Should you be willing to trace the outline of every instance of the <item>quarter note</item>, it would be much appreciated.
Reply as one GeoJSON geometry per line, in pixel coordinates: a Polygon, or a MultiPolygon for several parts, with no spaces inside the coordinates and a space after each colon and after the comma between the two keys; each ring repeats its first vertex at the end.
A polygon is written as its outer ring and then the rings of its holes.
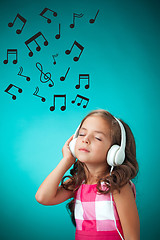
{"type": "Polygon", "coordinates": [[[60,77],[60,80],[63,81],[65,80],[68,73],[70,69],[70,67],[69,67],[65,75],[65,76],[60,77]]]}
{"type": "Polygon", "coordinates": [[[31,50],[28,45],[33,41],[35,42],[37,46],[36,49],[38,51],[42,50],[41,49],[41,48],[37,42],[36,39],[41,36],[44,38],[44,46],[47,46],[48,44],[48,42],[44,36],[41,32],[39,32],[33,36],[26,41],[25,40],[25,45],[26,45],[30,52],[29,51],[29,56],[32,57],[33,56],[33,52],[31,50]]]}
{"type": "Polygon", "coordinates": [[[54,61],[53,63],[55,66],[56,62],[55,57],[59,56],[58,55],[57,53],[56,55],[52,55],[54,61]]]}
{"type": "Polygon", "coordinates": [[[55,99],[58,98],[63,98],[64,99],[64,103],[61,107],[61,111],[67,110],[66,109],[66,94],[64,95],[54,95],[53,104],[54,105],[50,107],[50,111],[54,111],[55,109],[55,99]]]}
{"type": "Polygon", "coordinates": [[[94,23],[99,12],[99,9],[96,14],[94,19],[90,19],[89,21],[92,25],[94,23]]]}
{"type": "Polygon", "coordinates": [[[61,35],[60,34],[60,23],[59,25],[59,33],[54,37],[57,39],[59,39],[61,35]]]}
{"type": "Polygon", "coordinates": [[[87,78],[88,84],[85,85],[85,89],[88,89],[89,87],[89,74],[79,74],[79,84],[76,85],[75,88],[78,89],[80,88],[80,81],[82,80],[86,80],[87,78]]]}
{"type": "Polygon", "coordinates": [[[75,103],[77,98],[80,98],[82,100],[76,104],[78,105],[76,106],[80,106],[81,105],[83,100],[86,101],[86,104],[83,105],[83,108],[86,108],[88,104],[89,100],[89,99],[85,97],[78,94],[77,95],[74,101],[73,99],[72,101],[70,102],[74,104],[75,103]]]}
{"type": "Polygon", "coordinates": [[[5,92],[6,92],[11,95],[12,95],[12,99],[15,100],[16,100],[16,95],[13,94],[8,91],[13,87],[17,88],[19,93],[22,93],[22,89],[12,84],[11,84],[6,88],[5,92]]]}
{"type": "Polygon", "coordinates": [[[13,22],[8,23],[9,28],[10,27],[14,27],[13,26],[17,18],[19,18],[23,24],[21,29],[17,29],[16,32],[18,34],[20,34],[22,31],[25,25],[27,20],[18,13],[15,18],[13,22]]]}
{"type": "Polygon", "coordinates": [[[66,50],[65,52],[68,56],[70,54],[74,46],[78,47],[81,51],[78,57],[74,57],[73,60],[77,62],[79,59],[84,49],[85,48],[76,41],[75,40],[70,50],[66,50]]]}
{"type": "Polygon", "coordinates": [[[14,59],[13,62],[13,64],[17,64],[17,57],[18,52],[17,49],[7,49],[7,59],[2,62],[5,64],[9,63],[8,62],[8,55],[10,54],[14,54],[16,57],[15,61],[14,59]]]}
{"type": "Polygon", "coordinates": [[[79,14],[73,13],[73,22],[74,23],[70,24],[70,28],[74,28],[75,26],[75,18],[82,18],[84,14],[80,13],[82,14],[79,14]]]}
{"type": "Polygon", "coordinates": [[[19,76],[25,77],[27,81],[30,81],[30,77],[23,75],[22,76],[23,69],[24,68],[20,67],[20,71],[18,73],[19,76]]]}
{"type": "Polygon", "coordinates": [[[48,11],[52,12],[54,17],[58,16],[56,15],[58,14],[54,11],[48,8],[44,8],[44,9],[40,14],[40,16],[45,17],[43,18],[47,19],[47,23],[51,23],[51,19],[47,17],[44,16],[44,14],[48,11]]]}
{"type": "Polygon", "coordinates": [[[32,94],[38,97],[40,97],[42,102],[45,102],[47,100],[43,97],[36,94],[40,91],[39,90],[38,85],[34,93],[32,94]]]}
{"type": "Polygon", "coordinates": [[[36,64],[37,69],[41,72],[40,79],[40,80],[42,83],[46,83],[46,82],[50,81],[53,83],[48,85],[50,86],[48,87],[53,87],[54,85],[54,84],[51,78],[51,73],[49,72],[45,73],[43,72],[43,68],[41,64],[38,62],[36,64]],[[42,79],[42,74],[44,78],[44,80],[42,80],[42,79]]]}

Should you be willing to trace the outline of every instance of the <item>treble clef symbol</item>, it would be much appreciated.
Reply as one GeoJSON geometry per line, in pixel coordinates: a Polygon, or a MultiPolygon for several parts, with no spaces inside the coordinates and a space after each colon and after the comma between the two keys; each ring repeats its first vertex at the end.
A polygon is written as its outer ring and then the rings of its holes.
{"type": "Polygon", "coordinates": [[[53,87],[54,85],[54,84],[51,78],[51,73],[49,72],[45,73],[43,72],[43,68],[41,64],[38,62],[36,64],[37,69],[41,72],[40,79],[40,80],[42,83],[46,83],[46,82],[50,81],[53,83],[48,85],[50,86],[48,87],[53,87]],[[42,80],[42,79],[42,74],[44,78],[44,80],[42,80]]]}

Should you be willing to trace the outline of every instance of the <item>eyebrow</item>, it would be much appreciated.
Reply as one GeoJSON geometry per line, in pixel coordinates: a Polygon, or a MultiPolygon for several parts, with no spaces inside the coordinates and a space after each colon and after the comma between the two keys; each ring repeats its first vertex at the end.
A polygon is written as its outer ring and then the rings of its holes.
{"type": "MultiPolygon", "coordinates": [[[[108,136],[106,134],[100,131],[94,130],[96,131],[92,131],[94,132],[102,134],[105,136],[108,136]]],[[[86,128],[82,127],[82,128],[79,129],[82,130],[80,129],[84,130],[88,130],[86,128]]]]}

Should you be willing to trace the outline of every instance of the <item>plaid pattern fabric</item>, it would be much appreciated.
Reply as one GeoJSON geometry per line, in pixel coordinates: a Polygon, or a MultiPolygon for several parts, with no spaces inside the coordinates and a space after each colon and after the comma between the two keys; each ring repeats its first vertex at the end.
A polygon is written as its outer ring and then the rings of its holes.
{"type": "MultiPolygon", "coordinates": [[[[117,231],[115,226],[114,217],[116,221],[119,231],[123,234],[118,214],[114,200],[113,201],[114,216],[113,217],[113,212],[111,202],[110,194],[106,194],[106,195],[98,193],[96,188],[96,184],[92,185],[82,184],[75,194],[75,212],[76,228],[76,232],[78,232],[83,235],[83,233],[89,235],[87,234],[92,235],[93,232],[94,237],[96,233],[99,235],[109,234],[114,233],[117,237],[117,231]]],[[[135,193],[134,184],[131,182],[130,184],[132,185],[134,193],[135,193]]],[[[103,183],[102,185],[102,189],[105,187],[103,183]]],[[[82,237],[79,239],[83,239],[82,237]]],[[[119,239],[121,238],[116,238],[119,239]]]]}

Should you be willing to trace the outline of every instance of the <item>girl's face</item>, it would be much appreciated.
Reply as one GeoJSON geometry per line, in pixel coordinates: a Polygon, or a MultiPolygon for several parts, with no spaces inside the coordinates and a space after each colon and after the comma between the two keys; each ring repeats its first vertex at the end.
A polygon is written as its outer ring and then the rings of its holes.
{"type": "Polygon", "coordinates": [[[107,153],[111,145],[110,127],[106,120],[99,116],[89,116],[83,123],[80,129],[75,148],[75,153],[78,160],[87,164],[98,164],[103,163],[101,164],[107,163],[106,161],[107,153]]]}

